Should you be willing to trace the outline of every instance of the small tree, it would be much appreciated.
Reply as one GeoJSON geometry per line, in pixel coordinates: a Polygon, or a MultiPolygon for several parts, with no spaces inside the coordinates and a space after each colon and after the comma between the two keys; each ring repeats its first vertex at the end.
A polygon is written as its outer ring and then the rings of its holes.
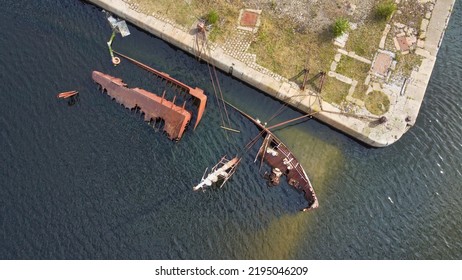
{"type": "Polygon", "coordinates": [[[332,31],[334,36],[337,37],[345,33],[349,30],[350,26],[349,22],[347,19],[343,18],[338,18],[340,19],[337,19],[332,27],[332,31]]]}
{"type": "Polygon", "coordinates": [[[206,15],[206,20],[208,24],[213,24],[217,23],[217,22],[219,18],[219,16],[217,12],[218,11],[212,10],[206,15]]]}
{"type": "Polygon", "coordinates": [[[376,14],[379,19],[388,20],[397,9],[397,6],[394,1],[388,0],[380,3],[379,3],[376,9],[376,14]]]}

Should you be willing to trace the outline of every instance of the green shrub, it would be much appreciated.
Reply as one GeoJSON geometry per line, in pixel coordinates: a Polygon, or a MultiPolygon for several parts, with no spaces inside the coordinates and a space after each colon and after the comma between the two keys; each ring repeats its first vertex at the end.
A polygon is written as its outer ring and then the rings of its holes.
{"type": "Polygon", "coordinates": [[[332,27],[332,31],[334,36],[337,37],[343,34],[349,30],[350,26],[348,19],[340,18],[338,19],[337,19],[332,27]]]}
{"type": "Polygon", "coordinates": [[[397,5],[392,1],[389,0],[379,3],[376,9],[376,14],[379,19],[388,20],[391,16],[397,9],[397,5]]]}
{"type": "Polygon", "coordinates": [[[219,16],[217,12],[218,11],[213,10],[209,12],[206,16],[206,20],[208,24],[214,24],[218,22],[219,16]]]}

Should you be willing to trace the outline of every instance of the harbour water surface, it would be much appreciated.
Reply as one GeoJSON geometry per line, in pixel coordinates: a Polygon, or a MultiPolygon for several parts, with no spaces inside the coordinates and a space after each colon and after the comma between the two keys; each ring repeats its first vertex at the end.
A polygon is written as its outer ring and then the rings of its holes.
{"type": "MultiPolygon", "coordinates": [[[[462,84],[462,28],[462,3],[457,1],[416,125],[396,143],[389,147],[380,149],[369,148],[313,119],[278,130],[277,135],[293,150],[311,178],[320,202],[320,209],[307,213],[298,212],[305,204],[303,196],[287,186],[269,189],[259,175],[259,165],[253,162],[257,147],[250,150],[232,180],[221,190],[194,193],[191,188],[201,177],[205,167],[213,165],[222,155],[235,153],[259,132],[257,128],[236,112],[229,110],[230,122],[242,133],[232,134],[220,129],[220,113],[214,97],[206,64],[131,26],[132,35],[114,40],[116,49],[194,86],[202,87],[210,98],[203,120],[195,131],[189,129],[181,141],[175,144],[141,120],[141,116],[125,109],[100,92],[91,79],[91,70],[97,70],[124,79],[128,84],[159,92],[149,74],[125,62],[116,68],[111,65],[106,43],[112,33],[100,8],[81,1],[71,0],[14,1],[5,0],[0,15],[0,259],[429,259],[462,259],[462,114],[461,110],[462,84]],[[80,92],[80,100],[74,107],[56,99],[56,93],[75,89],[80,92]]],[[[218,74],[225,98],[259,119],[266,120],[281,107],[280,103],[224,74],[218,74]]],[[[298,112],[288,109],[275,122],[298,116],[298,112]]]]}

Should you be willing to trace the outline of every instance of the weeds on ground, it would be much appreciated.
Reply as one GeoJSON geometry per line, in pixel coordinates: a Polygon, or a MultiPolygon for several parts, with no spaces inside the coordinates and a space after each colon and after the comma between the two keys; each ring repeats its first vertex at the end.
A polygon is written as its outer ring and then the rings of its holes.
{"type": "Polygon", "coordinates": [[[397,6],[395,2],[391,0],[387,0],[378,4],[376,8],[376,14],[377,18],[382,20],[386,20],[390,19],[393,13],[397,10],[397,6]]]}
{"type": "Polygon", "coordinates": [[[317,80],[316,75],[321,71],[327,72],[335,53],[335,48],[330,39],[323,34],[319,34],[306,32],[304,33],[296,31],[296,27],[293,23],[275,18],[268,14],[261,15],[261,25],[255,37],[255,41],[250,46],[249,52],[255,54],[257,58],[257,63],[270,70],[292,80],[297,77],[305,68],[309,70],[308,80],[311,81],[307,86],[315,90],[317,80]]]}
{"type": "Polygon", "coordinates": [[[363,25],[359,27],[355,30],[349,33],[349,38],[346,44],[346,49],[350,51],[354,51],[358,55],[366,58],[372,60],[374,56],[378,49],[381,37],[386,24],[386,21],[379,21],[369,18],[363,25]]]}
{"type": "Polygon", "coordinates": [[[340,36],[349,31],[350,27],[349,21],[347,19],[343,18],[338,18],[334,23],[332,27],[332,31],[335,38],[336,37],[340,36]]]}

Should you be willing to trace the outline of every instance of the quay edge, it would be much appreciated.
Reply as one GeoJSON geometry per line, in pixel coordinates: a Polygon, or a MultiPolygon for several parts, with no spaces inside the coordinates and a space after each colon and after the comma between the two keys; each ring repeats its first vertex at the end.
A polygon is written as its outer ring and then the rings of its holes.
{"type": "MultiPolygon", "coordinates": [[[[385,147],[397,141],[411,127],[415,124],[436,59],[437,54],[453,8],[455,0],[437,0],[426,30],[426,38],[423,44],[416,49],[416,53],[422,57],[422,63],[418,70],[413,72],[405,85],[396,96],[395,103],[385,115],[387,122],[383,124],[373,121],[342,114],[339,109],[326,102],[321,103],[323,111],[316,113],[314,117],[327,124],[362,142],[374,147],[385,147]]],[[[202,58],[221,70],[278,99],[287,103],[303,112],[310,112],[310,108],[317,110],[321,109],[316,99],[308,94],[300,96],[304,92],[300,90],[296,84],[284,80],[280,81],[273,77],[258,71],[248,66],[243,62],[226,54],[221,47],[217,46],[207,53],[202,53],[202,58]]],[[[121,0],[86,0],[128,21],[142,29],[195,56],[194,42],[196,37],[186,30],[156,18],[131,9],[129,4],[121,0]]],[[[386,89],[392,91],[397,89],[386,89]]]]}

